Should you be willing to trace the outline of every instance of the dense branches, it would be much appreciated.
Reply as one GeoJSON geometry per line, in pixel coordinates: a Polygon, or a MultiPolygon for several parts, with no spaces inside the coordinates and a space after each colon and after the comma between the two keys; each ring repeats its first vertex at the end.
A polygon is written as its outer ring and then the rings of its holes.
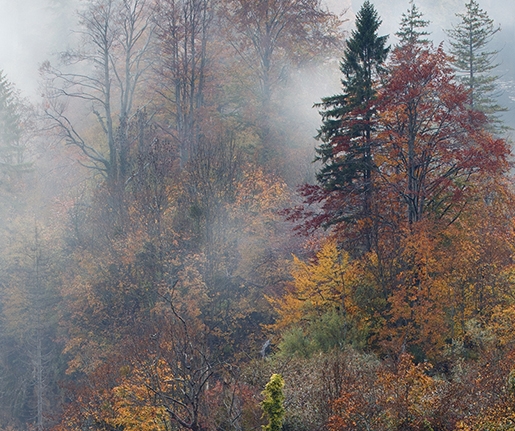
{"type": "MultiPolygon", "coordinates": [[[[306,208],[292,213],[292,218],[304,216],[306,228],[327,227],[345,250],[356,260],[352,265],[364,272],[356,287],[356,292],[367,286],[373,308],[357,308],[354,315],[346,318],[347,322],[361,322],[364,311],[370,322],[381,316],[383,320],[377,338],[385,351],[396,354],[409,349],[419,349],[420,354],[437,357],[444,348],[443,334],[450,334],[458,323],[448,316],[454,311],[444,305],[447,297],[456,287],[449,284],[449,268],[444,265],[447,247],[443,238],[454,239],[453,225],[462,219],[469,223],[477,212],[482,210],[479,193],[483,193],[487,184],[503,184],[508,174],[510,150],[506,142],[491,136],[486,115],[470,107],[468,91],[456,82],[450,60],[441,47],[435,48],[425,37],[427,23],[413,3],[403,18],[399,32],[400,44],[395,48],[387,65],[389,75],[372,79],[372,65],[379,67],[386,51],[362,71],[352,49],[368,46],[359,43],[366,33],[384,50],[374,33],[378,25],[377,16],[371,14],[372,23],[362,28],[365,12],[371,15],[366,3],[357,18],[357,30],[349,42],[342,66],[345,94],[323,99],[322,126],[319,135],[323,142],[317,150],[323,164],[317,176],[318,184],[303,186],[306,208]]],[[[280,322],[285,320],[283,308],[293,310],[296,322],[311,320],[307,296],[297,287],[285,296],[278,309],[280,322]]],[[[359,304],[357,294],[348,296],[349,303],[359,304]]],[[[319,281],[313,292],[322,292],[325,282],[319,281]]],[[[344,291],[344,279],[334,291],[344,291]]],[[[325,304],[322,314],[331,311],[331,306],[325,304]]],[[[377,52],[369,46],[365,52],[370,53],[377,52]]],[[[509,234],[505,241],[513,241],[509,234]]]]}
{"type": "MultiPolygon", "coordinates": [[[[360,240],[366,250],[370,250],[372,240],[370,228],[373,184],[372,173],[375,168],[374,155],[375,140],[372,133],[375,128],[376,114],[375,101],[378,84],[384,71],[383,65],[389,50],[386,46],[386,36],[378,37],[377,31],[381,23],[372,4],[366,1],[357,16],[356,28],[347,44],[340,68],[344,76],[342,82],[344,93],[324,99],[319,106],[325,110],[321,113],[323,121],[318,137],[323,142],[317,150],[318,158],[324,164],[317,176],[318,181],[323,190],[326,211],[326,215],[322,223],[325,227],[345,222],[355,223],[362,220],[368,227],[363,232],[364,237],[360,240]],[[332,204],[335,199],[342,205],[342,195],[348,202],[336,209],[332,204]]],[[[310,193],[316,201],[315,193],[310,193]]]]}
{"type": "Polygon", "coordinates": [[[55,69],[47,62],[42,69],[48,79],[48,102],[45,112],[66,142],[79,148],[86,158],[83,164],[103,174],[108,184],[112,200],[113,210],[118,212],[129,170],[129,154],[131,143],[127,134],[130,117],[133,112],[133,105],[144,75],[148,69],[150,47],[153,31],[150,20],[149,7],[145,0],[122,1],[116,0],[92,0],[86,4],[85,9],[80,12],[81,35],[83,40],[81,49],[61,54],[62,65],[55,69]],[[66,107],[74,100],[87,102],[88,109],[96,118],[101,131],[100,137],[90,138],[82,131],[80,122],[66,107]]]}
{"type": "MultiPolygon", "coordinates": [[[[65,149],[44,138],[45,157],[58,159],[60,167],[35,174],[51,212],[48,238],[38,227],[25,243],[18,241],[30,212],[44,213],[39,200],[5,210],[1,275],[0,426],[51,428],[56,430],[141,431],[236,431],[260,429],[399,431],[495,429],[514,405],[511,393],[515,319],[513,201],[508,143],[491,135],[488,116],[470,102],[471,92],[454,77],[452,59],[428,40],[427,22],[413,2],[402,18],[397,45],[390,51],[386,36],[378,36],[381,21],[371,2],[365,1],[343,51],[340,93],[316,103],[322,117],[318,135],[316,183],[303,186],[301,198],[294,196],[285,166],[299,178],[308,178],[293,154],[313,138],[292,114],[302,99],[299,89],[286,96],[286,78],[294,77],[296,83],[333,63],[333,49],[340,41],[340,21],[316,0],[86,0],[80,13],[81,48],[62,54],[58,68],[44,64],[48,92],[44,107],[50,129],[69,144],[65,149]],[[304,197],[303,205],[289,213],[310,236],[294,237],[282,210],[304,197]],[[53,188],[58,180],[73,188],[53,188]],[[43,416],[46,408],[55,412],[55,418],[43,416]]],[[[0,134],[0,163],[15,178],[22,125],[17,97],[9,83],[0,77],[0,109],[5,113],[0,134]]]]}

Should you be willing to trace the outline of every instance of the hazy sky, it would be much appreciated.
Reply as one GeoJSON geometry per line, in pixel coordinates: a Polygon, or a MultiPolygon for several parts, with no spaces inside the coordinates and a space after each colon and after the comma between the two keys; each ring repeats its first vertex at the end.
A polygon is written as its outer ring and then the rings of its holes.
{"type": "Polygon", "coordinates": [[[75,17],[76,0],[0,0],[0,69],[4,71],[10,80],[16,83],[26,96],[34,94],[37,90],[38,74],[39,65],[53,53],[67,48],[70,37],[71,25],[75,17]]]}
{"type": "MultiPolygon", "coordinates": [[[[38,67],[43,61],[50,58],[53,53],[67,48],[76,19],[75,11],[79,0],[0,0],[0,69],[5,71],[11,81],[15,82],[25,95],[37,95],[38,67]]],[[[501,24],[503,30],[496,38],[496,45],[504,49],[501,55],[503,74],[507,73],[510,79],[515,79],[515,58],[512,54],[514,49],[512,42],[515,38],[515,0],[479,0],[480,5],[496,22],[501,24]]],[[[442,28],[449,28],[452,22],[458,22],[455,13],[463,10],[465,0],[417,0],[416,3],[425,16],[432,21],[431,30],[434,41],[438,43],[445,38],[442,28]]],[[[401,15],[408,8],[409,0],[374,0],[375,4],[383,21],[380,33],[392,35],[390,41],[395,42],[393,35],[397,30],[401,15]]],[[[346,16],[350,19],[349,26],[353,25],[354,12],[360,9],[362,0],[326,0],[327,5],[335,12],[339,13],[348,8],[346,16]]]]}

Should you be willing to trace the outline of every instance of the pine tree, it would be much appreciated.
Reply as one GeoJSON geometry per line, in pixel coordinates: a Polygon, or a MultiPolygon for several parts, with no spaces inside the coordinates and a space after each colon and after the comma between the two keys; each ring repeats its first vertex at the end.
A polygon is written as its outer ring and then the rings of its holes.
{"type": "Polygon", "coordinates": [[[500,27],[494,25],[494,21],[490,19],[486,11],[482,10],[476,0],[470,0],[466,5],[466,12],[455,14],[462,20],[458,25],[447,31],[450,38],[450,52],[454,57],[453,65],[457,71],[459,81],[469,89],[469,104],[472,109],[483,112],[489,119],[492,124],[500,124],[498,113],[506,110],[497,103],[496,96],[496,83],[499,77],[491,72],[499,65],[494,62],[497,51],[487,49],[496,32],[500,31],[500,27]]]}
{"type": "MultiPolygon", "coordinates": [[[[324,200],[327,211],[323,224],[326,227],[344,222],[356,223],[361,220],[369,220],[371,215],[372,173],[374,169],[373,150],[373,137],[375,110],[373,104],[381,76],[384,72],[383,64],[387,57],[390,48],[386,46],[387,36],[378,36],[377,31],[381,22],[373,5],[367,0],[358,13],[356,19],[356,27],[348,41],[340,67],[343,76],[342,81],[343,93],[322,99],[322,103],[315,105],[321,108],[322,124],[317,137],[322,143],[317,149],[317,159],[324,163],[317,175],[317,180],[325,194],[324,200]]],[[[362,235],[365,249],[370,249],[371,243],[370,233],[366,228],[362,235]]]]}

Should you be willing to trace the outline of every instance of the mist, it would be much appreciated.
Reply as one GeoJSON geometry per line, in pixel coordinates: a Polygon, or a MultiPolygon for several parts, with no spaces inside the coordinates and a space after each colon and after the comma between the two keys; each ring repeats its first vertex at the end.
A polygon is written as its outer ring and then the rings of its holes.
{"type": "MultiPolygon", "coordinates": [[[[46,60],[54,61],[58,53],[74,47],[76,40],[77,17],[76,10],[80,5],[80,0],[0,0],[0,67],[30,101],[37,102],[41,99],[38,92],[40,79],[38,71],[40,64],[46,60]]],[[[505,121],[511,126],[515,126],[515,58],[512,54],[511,44],[515,37],[515,3],[508,1],[482,0],[480,5],[501,28],[501,32],[496,34],[491,44],[491,48],[500,51],[498,58],[499,67],[496,71],[502,78],[500,84],[503,93],[500,97],[500,102],[509,108],[510,112],[504,114],[505,121]]],[[[447,38],[444,30],[452,27],[459,19],[454,15],[464,10],[463,0],[420,0],[415,3],[430,22],[429,30],[435,45],[443,42],[445,48],[447,38]]],[[[308,116],[312,125],[316,127],[317,114],[309,114],[312,104],[318,102],[320,98],[337,91],[339,83],[335,77],[338,73],[337,62],[333,62],[328,68],[326,82],[321,82],[320,76],[316,76],[314,82],[305,72],[307,87],[302,90],[302,116],[308,116]]],[[[408,9],[408,2],[401,0],[375,0],[374,3],[382,20],[381,34],[389,34],[390,43],[396,43],[395,35],[402,15],[408,9]]],[[[341,16],[344,21],[343,29],[348,32],[353,28],[354,15],[363,2],[355,0],[326,0],[325,3],[329,10],[341,16]]],[[[302,78],[297,75],[294,79],[296,86],[302,78]]]]}
{"type": "Polygon", "coordinates": [[[0,69],[14,82],[24,95],[34,101],[38,99],[39,76],[38,71],[40,64],[44,61],[50,59],[57,53],[72,47],[72,42],[75,38],[73,32],[77,22],[75,10],[78,4],[78,0],[21,0],[17,1],[5,0],[0,0],[0,69]]]}
{"type": "MultiPolygon", "coordinates": [[[[488,48],[499,51],[496,61],[500,66],[493,72],[500,76],[499,86],[501,91],[499,99],[501,105],[508,108],[508,112],[503,114],[504,121],[511,127],[515,127],[515,57],[513,53],[513,40],[515,40],[515,2],[509,1],[487,0],[480,0],[479,7],[488,13],[489,17],[494,20],[494,25],[502,28],[495,36],[488,48]]],[[[447,37],[444,31],[453,27],[460,19],[455,13],[463,13],[465,9],[463,0],[419,0],[415,2],[425,19],[431,21],[427,31],[431,33],[430,37],[435,45],[443,43],[444,49],[448,48],[447,37]]],[[[398,29],[402,14],[408,10],[408,1],[373,0],[382,21],[382,25],[378,31],[382,34],[389,34],[390,43],[395,44],[397,40],[395,34],[398,29]]],[[[358,11],[362,3],[361,1],[352,0],[352,12],[358,11]]]]}
{"type": "MultiPolygon", "coordinates": [[[[0,0],[0,69],[6,76],[0,87],[0,197],[0,428],[14,431],[121,430],[234,431],[266,429],[261,409],[269,375],[283,373],[287,392],[283,430],[370,430],[485,429],[476,400],[460,399],[481,393],[494,415],[503,399],[515,403],[498,385],[512,375],[515,341],[513,201],[509,140],[495,137],[485,116],[468,109],[469,96],[453,79],[447,56],[408,42],[387,79],[348,85],[343,96],[340,65],[345,39],[350,37],[361,0],[325,0],[323,11],[317,1],[220,0],[0,0]],[[396,408],[424,415],[407,424],[396,408]],[[416,397],[406,397],[405,388],[416,388],[416,397]],[[262,27],[287,30],[262,34],[262,27]],[[422,73],[407,73],[413,64],[422,73]]],[[[490,48],[499,51],[500,103],[512,109],[505,114],[507,124],[515,127],[515,61],[511,44],[515,37],[515,3],[484,0],[479,4],[501,28],[490,48]]],[[[466,0],[417,0],[435,45],[442,43],[466,0]]],[[[375,0],[381,24],[377,36],[388,34],[391,46],[409,0],[375,0]]],[[[376,38],[372,71],[384,64],[387,48],[376,38]]],[[[362,76],[362,67],[347,64],[350,76],[362,76]]],[[[371,37],[355,49],[371,53],[371,37]]],[[[377,24],[370,8],[369,22],[377,24]]]]}

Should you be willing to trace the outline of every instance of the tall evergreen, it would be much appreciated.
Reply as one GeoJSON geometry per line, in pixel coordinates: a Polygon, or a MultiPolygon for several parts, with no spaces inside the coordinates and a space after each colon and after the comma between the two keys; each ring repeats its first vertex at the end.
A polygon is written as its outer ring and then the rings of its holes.
{"type": "Polygon", "coordinates": [[[500,31],[500,27],[494,25],[494,21],[490,19],[486,11],[482,10],[476,0],[468,0],[465,12],[456,14],[461,19],[460,23],[447,32],[450,38],[450,52],[454,57],[453,64],[457,71],[457,77],[469,90],[469,104],[471,108],[485,113],[491,122],[495,124],[500,122],[498,113],[506,110],[497,103],[496,96],[496,82],[499,78],[492,72],[498,65],[495,61],[495,57],[498,51],[489,49],[488,46],[496,33],[500,31]]]}
{"type": "Polygon", "coordinates": [[[422,19],[423,15],[416,6],[413,0],[410,0],[410,7],[407,13],[403,13],[399,30],[396,34],[400,41],[400,46],[404,46],[410,44],[428,44],[430,40],[423,38],[431,34],[424,29],[429,25],[429,21],[422,19]]]}
{"type": "MultiPolygon", "coordinates": [[[[326,193],[334,193],[341,198],[336,206],[332,205],[331,214],[323,221],[326,227],[344,222],[354,223],[369,220],[371,216],[372,174],[374,169],[373,148],[373,137],[375,110],[373,104],[381,77],[384,72],[383,65],[388,55],[387,36],[378,36],[377,32],[381,22],[373,5],[367,0],[362,6],[356,17],[356,29],[351,32],[340,66],[343,76],[342,81],[343,93],[325,98],[316,106],[321,107],[322,124],[317,137],[322,143],[317,149],[317,159],[324,163],[317,175],[318,183],[326,193]]],[[[365,248],[370,249],[370,232],[366,228],[362,235],[365,248]]]]}
{"type": "Polygon", "coordinates": [[[23,158],[24,147],[22,143],[23,128],[22,123],[22,113],[23,105],[14,87],[4,74],[0,70],[0,185],[6,187],[12,181],[17,179],[16,173],[20,172],[28,167],[23,158]]]}

